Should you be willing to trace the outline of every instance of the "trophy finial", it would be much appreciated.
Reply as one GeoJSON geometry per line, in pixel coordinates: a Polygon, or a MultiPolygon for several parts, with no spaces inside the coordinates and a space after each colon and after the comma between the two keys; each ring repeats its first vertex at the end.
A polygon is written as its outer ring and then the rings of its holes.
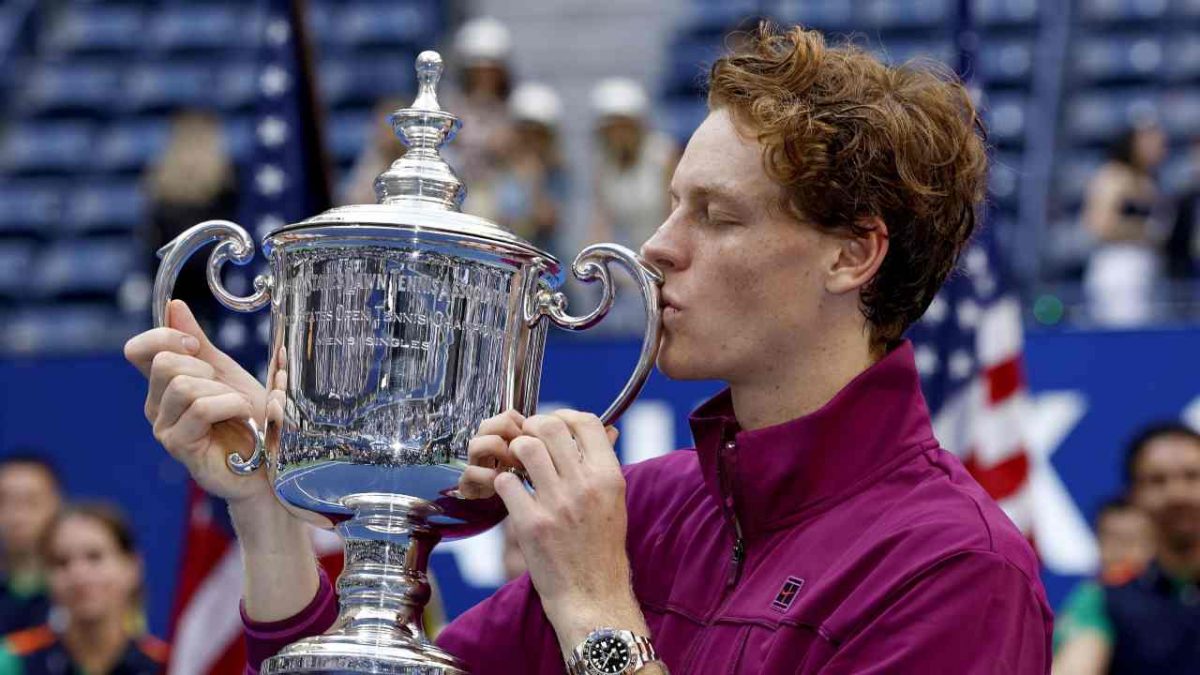
{"type": "Polygon", "coordinates": [[[437,97],[437,88],[444,70],[443,59],[437,51],[427,50],[420,53],[417,58],[416,65],[418,84],[418,95],[411,108],[425,110],[441,110],[437,97]]]}
{"type": "Polygon", "coordinates": [[[378,203],[395,204],[459,211],[467,190],[462,182],[440,155],[439,149],[452,139],[462,124],[457,117],[441,109],[437,97],[436,89],[444,69],[442,57],[435,51],[422,51],[417,58],[418,95],[410,107],[397,110],[388,118],[393,130],[408,149],[405,155],[396,161],[383,173],[378,176],[374,185],[378,203]]]}

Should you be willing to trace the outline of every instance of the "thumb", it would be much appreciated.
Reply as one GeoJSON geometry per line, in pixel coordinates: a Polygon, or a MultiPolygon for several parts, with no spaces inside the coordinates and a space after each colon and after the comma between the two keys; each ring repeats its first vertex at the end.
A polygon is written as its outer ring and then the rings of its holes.
{"type": "Polygon", "coordinates": [[[609,426],[605,429],[608,440],[611,445],[615,446],[620,433],[618,429],[614,426],[609,426]]]}

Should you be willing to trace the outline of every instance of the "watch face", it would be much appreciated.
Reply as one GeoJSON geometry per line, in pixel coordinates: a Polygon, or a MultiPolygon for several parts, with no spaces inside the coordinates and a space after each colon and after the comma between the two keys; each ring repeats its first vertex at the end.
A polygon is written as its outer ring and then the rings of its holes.
{"type": "Polygon", "coordinates": [[[623,639],[616,635],[605,633],[590,640],[586,652],[588,664],[593,671],[607,675],[616,675],[623,672],[630,664],[632,660],[632,656],[629,646],[623,639]]]}

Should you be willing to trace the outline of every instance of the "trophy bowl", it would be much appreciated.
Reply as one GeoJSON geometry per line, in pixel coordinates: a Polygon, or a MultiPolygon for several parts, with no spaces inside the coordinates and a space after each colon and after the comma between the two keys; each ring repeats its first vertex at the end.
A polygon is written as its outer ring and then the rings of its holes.
{"type": "Polygon", "coordinates": [[[162,327],[173,284],[184,262],[200,248],[217,241],[208,259],[208,280],[215,297],[231,310],[252,311],[271,305],[266,424],[243,420],[256,440],[252,456],[229,455],[229,468],[240,475],[265,470],[279,500],[299,517],[339,531],[345,542],[345,568],[337,583],[342,612],[329,633],[292,644],[262,664],[263,675],[293,673],[466,674],[458,660],[429,643],[422,626],[422,612],[431,592],[426,571],[431,548],[441,539],[470,536],[494,525],[506,515],[498,497],[470,501],[457,493],[469,441],[483,420],[511,408],[529,416],[535,412],[548,326],[582,331],[600,322],[612,306],[614,286],[609,267],[614,262],[633,277],[648,313],[640,360],[622,391],[601,418],[608,425],[635,399],[653,365],[659,339],[659,274],[626,248],[610,244],[589,245],[573,262],[576,277],[602,284],[600,304],[584,317],[567,314],[562,266],[553,256],[489,221],[459,212],[466,188],[438,153],[459,129],[459,119],[440,109],[435,94],[443,63],[436,52],[423,52],[417,59],[419,94],[412,106],[393,112],[389,121],[409,150],[374,182],[379,204],[340,207],[269,233],[261,244],[270,272],[256,278],[251,296],[235,297],[222,286],[220,275],[226,261],[244,265],[254,256],[254,242],[242,227],[227,221],[207,221],[188,230],[163,248],[153,294],[154,323],[162,327]]]}

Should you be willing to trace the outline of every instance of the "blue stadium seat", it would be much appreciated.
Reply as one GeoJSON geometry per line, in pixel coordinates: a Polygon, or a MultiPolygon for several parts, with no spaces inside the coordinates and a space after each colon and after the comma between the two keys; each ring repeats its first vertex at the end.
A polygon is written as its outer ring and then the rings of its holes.
{"type": "Polygon", "coordinates": [[[1091,178],[1104,161],[1103,153],[1077,151],[1069,154],[1055,163],[1055,174],[1052,179],[1056,187],[1055,191],[1062,205],[1068,208],[1072,208],[1080,203],[1083,198],[1091,178]]]}
{"type": "Polygon", "coordinates": [[[52,52],[73,53],[116,53],[137,51],[144,39],[145,17],[143,9],[137,6],[94,4],[68,4],[60,19],[51,27],[47,37],[46,47],[52,52]]]}
{"type": "Polygon", "coordinates": [[[1065,103],[1065,119],[1064,128],[1069,136],[1077,140],[1108,144],[1139,118],[1157,115],[1160,111],[1158,96],[1153,90],[1142,87],[1125,89],[1110,89],[1086,91],[1076,95],[1065,103]]]}
{"type": "Polygon", "coordinates": [[[212,64],[168,62],[149,62],[139,66],[129,73],[127,81],[127,103],[131,110],[139,112],[174,109],[179,107],[212,106],[217,82],[212,64]]]}
{"type": "Polygon", "coordinates": [[[135,333],[139,327],[137,322],[107,306],[96,304],[69,304],[24,310],[14,313],[0,328],[0,348],[16,353],[60,353],[94,351],[111,351],[119,347],[123,341],[135,333]]]}
{"type": "Polygon", "coordinates": [[[990,140],[999,145],[1013,146],[1022,144],[1024,140],[1028,121],[1027,107],[1028,101],[1024,94],[1004,93],[995,93],[987,99],[984,112],[990,140]]]}
{"type": "MultiPolygon", "coordinates": [[[[1200,79],[1200,34],[1190,31],[1168,40],[1166,50],[1165,71],[1168,76],[1176,80],[1195,80],[1200,79]]],[[[1200,14],[1195,18],[1200,21],[1200,14]]],[[[1200,0],[1196,3],[1200,7],[1200,0]]]]}
{"type": "Polygon", "coordinates": [[[247,46],[244,41],[246,37],[245,26],[246,12],[235,5],[219,5],[199,4],[177,6],[165,5],[154,18],[149,29],[150,41],[156,48],[167,51],[211,50],[247,46]]]}
{"type": "Polygon", "coordinates": [[[94,135],[91,123],[77,120],[39,122],[27,121],[10,124],[0,146],[0,169],[12,173],[70,173],[86,169],[92,152],[94,135]]]}
{"type": "Polygon", "coordinates": [[[1190,139],[1200,137],[1200,89],[1192,88],[1182,88],[1164,93],[1162,100],[1162,123],[1167,133],[1177,138],[1190,139]]]}
{"type": "Polygon", "coordinates": [[[257,63],[253,61],[239,62],[235,61],[229,63],[222,69],[218,78],[218,88],[216,99],[224,110],[247,110],[255,104],[259,92],[258,86],[260,68],[257,63]]]}
{"type": "Polygon", "coordinates": [[[163,118],[125,118],[112,124],[100,136],[96,153],[92,158],[102,170],[111,172],[138,171],[156,159],[165,148],[169,140],[170,128],[169,121],[163,118]]]}
{"type": "Polygon", "coordinates": [[[900,64],[915,59],[931,59],[953,67],[956,59],[956,51],[951,43],[946,40],[911,40],[891,39],[880,45],[872,45],[872,50],[887,62],[893,64],[900,64]]]}
{"type": "Polygon", "coordinates": [[[395,59],[384,61],[375,58],[335,58],[324,60],[320,67],[318,81],[322,98],[325,104],[332,108],[372,105],[381,98],[402,94],[411,94],[415,89],[415,72],[411,66],[412,60],[399,53],[395,59]]]}
{"type": "Polygon", "coordinates": [[[367,109],[339,113],[331,117],[327,126],[327,145],[333,158],[340,163],[352,162],[358,155],[371,132],[373,125],[383,123],[372,115],[371,110],[367,109]]]}
{"type": "Polygon", "coordinates": [[[17,300],[23,300],[28,294],[26,289],[33,266],[36,245],[27,241],[12,241],[0,239],[0,299],[17,300]]]}
{"type": "Polygon", "coordinates": [[[989,191],[992,197],[1003,205],[1015,205],[1019,191],[1022,162],[1022,155],[1015,153],[1004,153],[996,152],[992,158],[988,175],[989,191]]]}
{"type": "Polygon", "coordinates": [[[1034,63],[1034,45],[1031,38],[1023,37],[1007,39],[998,38],[994,39],[985,38],[980,45],[978,70],[983,82],[988,86],[997,85],[1015,85],[1029,81],[1034,63]]]}
{"type": "Polygon", "coordinates": [[[949,0],[860,0],[857,14],[864,25],[877,29],[906,29],[939,26],[953,18],[949,0]]]}
{"type": "Polygon", "coordinates": [[[1026,26],[1036,23],[1038,19],[1038,0],[972,0],[974,15],[979,23],[986,26],[1026,26]]]}
{"type": "Polygon", "coordinates": [[[1082,38],[1073,46],[1073,59],[1075,71],[1080,76],[1093,81],[1131,80],[1154,79],[1164,66],[1164,49],[1160,38],[1153,34],[1135,35],[1107,35],[1082,38]]]}
{"type": "Polygon", "coordinates": [[[1181,152],[1170,158],[1160,172],[1162,185],[1168,194],[1177,195],[1190,188],[1200,185],[1200,173],[1197,169],[1195,160],[1186,154],[1181,152]]]}
{"type": "Polygon", "coordinates": [[[370,2],[358,2],[342,6],[338,12],[328,35],[336,43],[348,47],[414,45],[423,49],[428,47],[439,27],[440,20],[435,5],[423,2],[386,0],[370,2]]]}
{"type": "Polygon", "coordinates": [[[91,181],[73,193],[67,203],[65,216],[62,221],[64,232],[73,233],[119,232],[130,235],[146,218],[144,194],[137,180],[107,180],[102,182],[91,181]]]}
{"type": "Polygon", "coordinates": [[[1080,0],[1078,6],[1078,14],[1085,22],[1106,23],[1122,23],[1157,20],[1165,16],[1167,12],[1169,4],[1168,0],[1080,0]]]}
{"type": "Polygon", "coordinates": [[[43,63],[27,76],[25,88],[20,97],[20,105],[27,114],[39,115],[69,113],[74,114],[87,114],[99,117],[110,114],[120,99],[120,66],[114,63],[105,64],[80,61],[71,61],[63,63],[43,63]]]}
{"type": "Polygon", "coordinates": [[[128,275],[134,269],[136,246],[132,238],[127,236],[57,241],[51,245],[36,259],[32,285],[35,292],[42,298],[86,296],[114,294],[128,275]]]}
{"type": "Polygon", "coordinates": [[[237,116],[235,117],[227,117],[223,122],[223,131],[226,148],[233,160],[237,163],[241,163],[247,161],[253,151],[255,141],[254,120],[252,116],[237,116]]]}
{"type": "Polygon", "coordinates": [[[64,203],[61,186],[57,182],[44,180],[23,180],[19,181],[7,180],[0,184],[0,234],[7,235],[17,234],[41,236],[49,236],[52,231],[57,228],[62,219],[64,203]]]}
{"type": "Polygon", "coordinates": [[[851,29],[856,24],[853,4],[847,0],[780,0],[774,12],[782,23],[789,24],[797,23],[809,27],[832,31],[851,29]]]}
{"type": "Polygon", "coordinates": [[[1172,18],[1185,19],[1196,19],[1200,18],[1200,0],[1172,0],[1168,11],[1172,18]]]}

